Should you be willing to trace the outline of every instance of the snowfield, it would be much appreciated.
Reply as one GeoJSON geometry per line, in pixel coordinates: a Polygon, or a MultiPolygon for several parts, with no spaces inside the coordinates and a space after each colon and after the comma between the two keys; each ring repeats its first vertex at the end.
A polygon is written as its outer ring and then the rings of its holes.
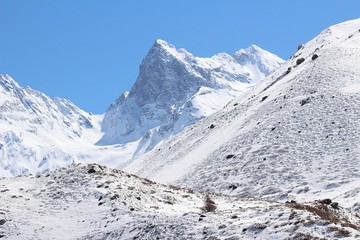
{"type": "Polygon", "coordinates": [[[213,211],[209,212],[204,209],[206,194],[183,188],[163,185],[117,170],[94,164],[89,165],[79,164],[40,175],[11,178],[4,178],[0,180],[0,199],[2,203],[0,209],[0,237],[7,239],[133,239],[259,239],[294,239],[337,238],[352,239],[360,237],[359,227],[360,219],[358,215],[340,206],[328,205],[324,201],[301,204],[293,202],[285,203],[279,203],[252,199],[210,194],[207,195],[217,208],[213,211]]]}

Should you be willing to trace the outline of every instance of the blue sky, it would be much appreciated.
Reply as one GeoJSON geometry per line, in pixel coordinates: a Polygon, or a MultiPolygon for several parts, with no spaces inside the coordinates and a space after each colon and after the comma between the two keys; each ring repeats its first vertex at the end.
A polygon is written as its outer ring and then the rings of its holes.
{"type": "Polygon", "coordinates": [[[255,44],[286,59],[295,51],[298,45],[311,39],[328,26],[344,21],[360,17],[360,0],[309,0],[299,1],[277,0],[268,1],[253,0],[249,1],[235,0],[113,0],[0,0],[0,73],[8,73],[20,84],[43,92],[51,97],[61,97],[68,98],[84,110],[95,113],[103,113],[110,104],[123,92],[130,89],[136,79],[140,63],[155,40],[159,38],[167,41],[179,48],[184,48],[198,56],[209,57],[218,52],[232,53],[251,44],[255,44]]]}

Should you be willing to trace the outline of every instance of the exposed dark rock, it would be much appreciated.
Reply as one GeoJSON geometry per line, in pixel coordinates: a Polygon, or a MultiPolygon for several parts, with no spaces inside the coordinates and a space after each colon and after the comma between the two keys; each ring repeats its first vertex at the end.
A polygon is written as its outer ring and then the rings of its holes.
{"type": "Polygon", "coordinates": [[[299,65],[305,61],[305,59],[303,58],[299,58],[298,60],[297,58],[296,64],[299,65]]]}
{"type": "Polygon", "coordinates": [[[318,58],[318,56],[319,55],[315,54],[312,56],[312,60],[314,60],[318,58]]]}
{"type": "Polygon", "coordinates": [[[215,128],[215,126],[216,125],[212,124],[208,127],[211,129],[215,128]]]}
{"type": "Polygon", "coordinates": [[[6,222],[6,220],[4,219],[0,219],[0,225],[4,225],[6,222]]]}
{"type": "Polygon", "coordinates": [[[302,106],[306,104],[311,102],[311,101],[310,97],[307,98],[300,101],[300,105],[302,106]]]}
{"type": "Polygon", "coordinates": [[[264,96],[261,100],[260,102],[262,102],[268,98],[268,96],[264,96]]]}
{"type": "Polygon", "coordinates": [[[90,168],[88,171],[88,173],[92,174],[90,173],[96,173],[96,170],[94,168],[90,168]]]}
{"type": "Polygon", "coordinates": [[[226,156],[226,159],[230,159],[235,157],[235,155],[234,154],[230,154],[226,156]]]}
{"type": "Polygon", "coordinates": [[[322,199],[324,200],[320,200],[319,203],[328,205],[332,203],[332,200],[330,199],[322,199]]]}
{"type": "Polygon", "coordinates": [[[234,190],[238,188],[237,187],[235,184],[231,184],[229,187],[230,190],[234,190]]]}
{"type": "Polygon", "coordinates": [[[332,202],[330,206],[335,209],[338,209],[339,207],[339,203],[335,202],[332,202]]]}

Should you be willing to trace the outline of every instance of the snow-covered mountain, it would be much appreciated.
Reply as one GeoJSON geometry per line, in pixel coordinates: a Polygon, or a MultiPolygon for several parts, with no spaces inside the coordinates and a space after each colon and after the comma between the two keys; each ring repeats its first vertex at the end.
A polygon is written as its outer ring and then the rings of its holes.
{"type": "Polygon", "coordinates": [[[138,78],[130,91],[123,94],[110,106],[105,115],[102,125],[102,130],[106,133],[97,145],[121,144],[134,143],[134,157],[151,149],[157,144],[170,136],[180,132],[184,127],[188,126],[220,109],[228,102],[262,79],[281,65],[284,61],[278,57],[254,45],[239,51],[232,55],[221,53],[209,58],[203,58],[195,57],[184,49],[177,49],[172,45],[162,40],[156,40],[141,64],[138,78]]]}
{"type": "Polygon", "coordinates": [[[138,239],[281,239],[358,239],[360,222],[357,214],[337,205],[328,205],[329,201],[321,201],[305,203],[279,203],[260,200],[201,193],[190,189],[163,185],[116,170],[97,165],[85,165],[81,164],[59,169],[54,172],[32,176],[0,179],[0,238],[9,239],[138,239]]]}
{"type": "Polygon", "coordinates": [[[104,116],[95,116],[80,109],[68,100],[58,98],[52,99],[42,93],[28,87],[22,88],[9,75],[0,75],[0,176],[8,176],[48,171],[60,167],[76,162],[95,162],[114,167],[138,154],[146,151],[170,135],[178,132],[186,126],[224,106],[228,102],[249,86],[257,82],[274,69],[279,66],[282,60],[271,54],[255,46],[239,51],[232,56],[225,54],[219,54],[209,59],[198,58],[194,57],[183,49],[177,50],[171,45],[161,40],[157,40],[142,63],[138,79],[129,94],[125,93],[115,102],[111,105],[105,116],[102,128],[105,132],[104,137],[100,125],[104,116]]]}
{"type": "Polygon", "coordinates": [[[306,44],[301,46],[289,61],[253,88],[218,112],[188,128],[175,137],[160,145],[154,150],[128,163],[124,170],[165,183],[174,183],[204,191],[211,191],[235,195],[260,197],[278,200],[304,200],[322,197],[330,197],[347,206],[358,210],[360,206],[360,148],[359,144],[360,134],[360,117],[359,113],[360,99],[360,18],[330,27],[306,44]]]}
{"type": "Polygon", "coordinates": [[[92,115],[81,110],[68,100],[59,98],[51,99],[43,93],[34,90],[28,87],[22,89],[9,75],[0,75],[0,176],[7,176],[31,173],[39,171],[45,171],[73,163],[76,157],[73,150],[88,143],[94,143],[96,139],[101,137],[99,122],[101,117],[92,115]]]}

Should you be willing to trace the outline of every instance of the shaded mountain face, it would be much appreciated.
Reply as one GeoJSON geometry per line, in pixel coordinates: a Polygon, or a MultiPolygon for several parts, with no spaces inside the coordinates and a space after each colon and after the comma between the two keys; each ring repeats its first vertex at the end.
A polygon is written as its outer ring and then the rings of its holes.
{"type": "Polygon", "coordinates": [[[138,78],[129,93],[125,93],[109,107],[105,115],[102,125],[102,130],[106,133],[97,145],[122,144],[138,141],[138,146],[134,155],[148,151],[161,141],[179,132],[185,127],[194,123],[200,119],[213,113],[221,108],[228,102],[262,79],[282,64],[283,60],[272,54],[254,45],[246,49],[238,51],[232,56],[224,53],[218,54],[210,58],[203,58],[195,57],[184,49],[177,49],[172,45],[162,40],[157,40],[154,44],[141,64],[138,78]]]}
{"type": "Polygon", "coordinates": [[[327,196],[332,197],[355,209],[359,209],[360,163],[359,147],[360,131],[359,107],[360,103],[360,20],[354,20],[330,27],[308,43],[300,47],[290,60],[256,86],[218,112],[186,129],[182,133],[158,146],[157,149],[128,163],[125,170],[162,182],[182,184],[199,190],[246,196],[265,197],[278,200],[293,199],[312,199],[327,196]]]}
{"type": "Polygon", "coordinates": [[[59,98],[52,99],[40,92],[34,90],[28,87],[22,89],[9,75],[0,75],[0,176],[5,176],[32,173],[39,171],[46,171],[73,163],[76,158],[74,151],[70,150],[74,145],[83,146],[86,144],[93,144],[101,135],[98,122],[99,118],[83,111],[67,100],[59,98]]]}

